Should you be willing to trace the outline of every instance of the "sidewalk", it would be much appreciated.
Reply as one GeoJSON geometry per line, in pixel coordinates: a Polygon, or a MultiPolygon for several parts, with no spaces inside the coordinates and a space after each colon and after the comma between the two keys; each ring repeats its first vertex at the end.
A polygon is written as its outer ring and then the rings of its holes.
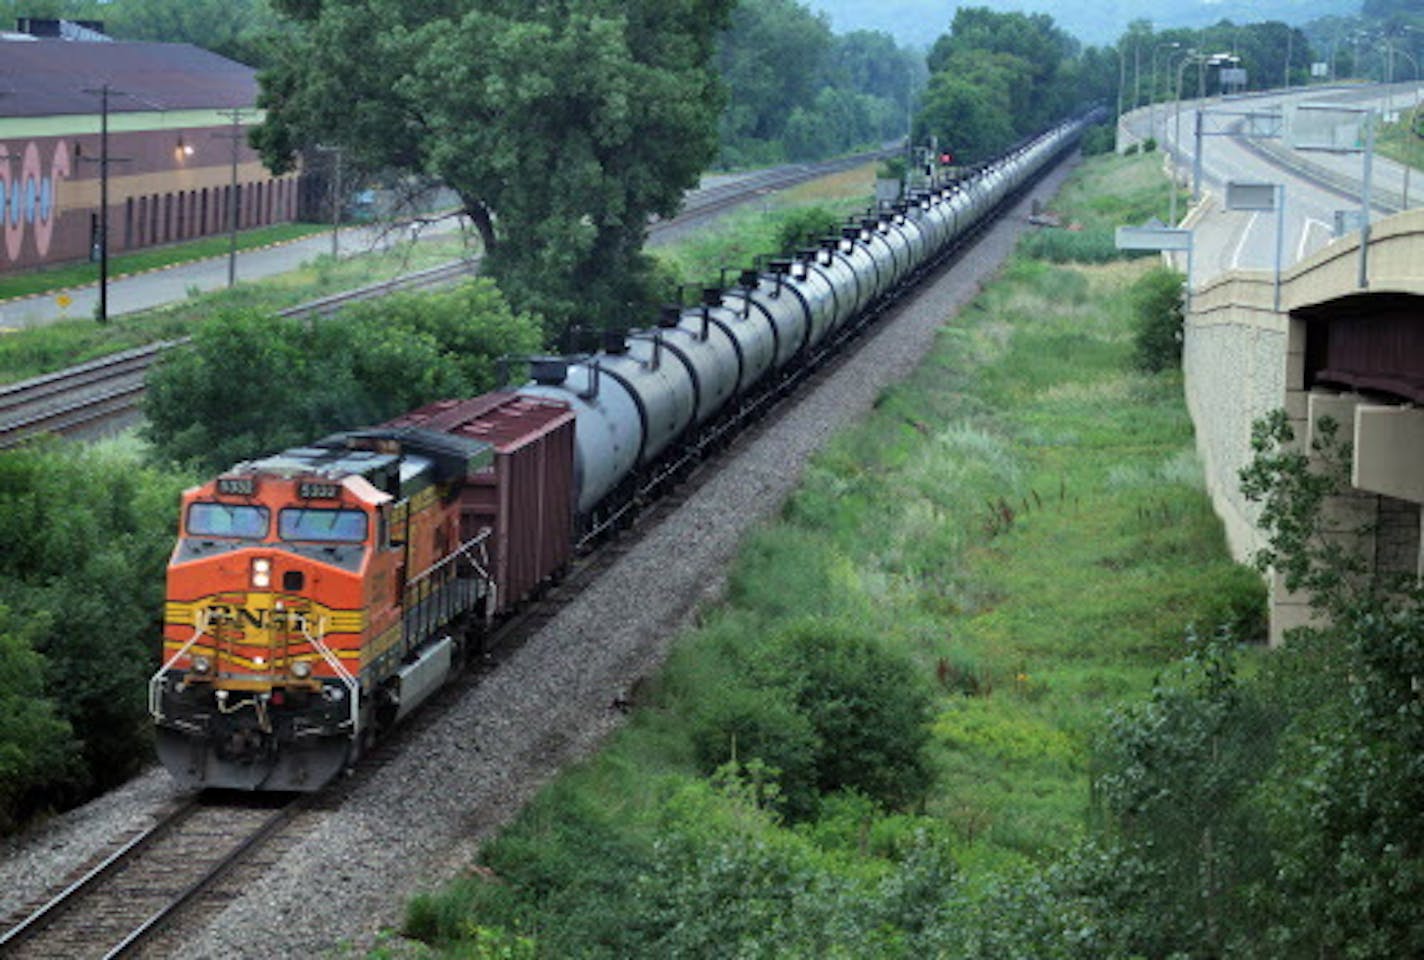
{"type": "MultiPolygon", "coordinates": [[[[146,310],[185,299],[193,289],[204,292],[225,288],[228,282],[228,256],[221,256],[110,280],[108,287],[108,312],[110,317],[146,310]]],[[[37,326],[67,318],[93,318],[99,299],[98,284],[63,291],[72,302],[66,307],[59,306],[57,293],[0,302],[0,333],[37,326]]],[[[236,277],[238,282],[260,279],[288,272],[315,258],[332,253],[332,236],[330,232],[237,254],[236,277]]],[[[346,227],[339,231],[339,255],[345,257],[380,249],[410,236],[409,227],[346,227]]],[[[452,215],[421,227],[420,236],[446,234],[460,228],[460,217],[452,215]]]]}

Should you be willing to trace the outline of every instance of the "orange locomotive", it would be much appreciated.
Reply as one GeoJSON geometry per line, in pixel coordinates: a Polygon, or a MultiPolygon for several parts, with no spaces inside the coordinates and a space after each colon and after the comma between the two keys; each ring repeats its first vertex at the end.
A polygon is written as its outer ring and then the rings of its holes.
{"type": "Polygon", "coordinates": [[[459,510],[449,488],[493,459],[490,446],[438,435],[427,437],[356,434],[241,465],[213,481],[183,494],[180,534],[168,571],[164,665],[151,683],[151,705],[158,723],[158,752],[170,770],[193,785],[309,790],[329,780],[379,725],[394,721],[412,690],[437,687],[460,654],[461,634],[450,627],[480,611],[489,587],[478,538],[458,544],[459,510]],[[347,443],[373,446],[371,450],[348,450],[347,443]]]}
{"type": "MultiPolygon", "coordinates": [[[[179,537],[168,568],[163,664],[149,685],[160,760],[184,786],[304,791],[317,789],[352,762],[377,733],[397,721],[446,681],[501,604],[495,564],[499,552],[517,553],[519,539],[491,493],[519,459],[525,436],[480,429],[531,416],[572,452],[572,416],[566,405],[498,393],[464,406],[462,420],[433,428],[394,426],[333,436],[316,445],[241,464],[183,495],[179,537]]],[[[541,514],[540,523],[568,524],[571,505],[541,514]]],[[[545,561],[551,575],[567,554],[545,561]]]]}

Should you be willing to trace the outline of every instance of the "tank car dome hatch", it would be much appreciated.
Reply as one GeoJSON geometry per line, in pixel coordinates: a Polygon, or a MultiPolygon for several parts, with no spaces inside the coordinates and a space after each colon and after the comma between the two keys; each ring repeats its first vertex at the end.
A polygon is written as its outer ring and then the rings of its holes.
{"type": "Polygon", "coordinates": [[[682,308],[680,305],[666,304],[661,307],[658,320],[658,327],[662,329],[669,329],[678,326],[682,315],[682,308]]]}
{"type": "Polygon", "coordinates": [[[567,359],[560,357],[537,357],[529,360],[530,377],[537,383],[547,385],[554,385],[562,383],[567,379],[569,372],[569,363],[567,359]]]}

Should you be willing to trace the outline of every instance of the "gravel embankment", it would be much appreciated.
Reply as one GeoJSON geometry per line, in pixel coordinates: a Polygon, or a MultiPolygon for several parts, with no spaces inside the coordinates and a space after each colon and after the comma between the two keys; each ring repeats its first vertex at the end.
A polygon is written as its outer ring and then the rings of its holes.
{"type": "MultiPolygon", "coordinates": [[[[881,392],[913,368],[932,343],[936,332],[1002,263],[1025,224],[1027,198],[954,265],[891,316],[842,365],[734,448],[682,508],[645,532],[633,548],[446,714],[443,723],[414,737],[338,809],[303,814],[307,832],[242,897],[215,911],[206,931],[174,955],[188,958],[308,957],[369,945],[379,930],[399,925],[410,894],[437,886],[473,865],[480,846],[563,767],[592,753],[622,719],[611,703],[637,678],[656,672],[671,641],[699,603],[721,593],[726,568],[746,530],[773,513],[797,483],[803,463],[838,429],[862,416],[881,392]]],[[[131,824],[141,823],[172,794],[151,775],[5,848],[0,866],[0,911],[27,898],[22,888],[44,888],[131,824]]],[[[1051,198],[1066,175],[1066,165],[1048,176],[1029,196],[1051,198]]]]}

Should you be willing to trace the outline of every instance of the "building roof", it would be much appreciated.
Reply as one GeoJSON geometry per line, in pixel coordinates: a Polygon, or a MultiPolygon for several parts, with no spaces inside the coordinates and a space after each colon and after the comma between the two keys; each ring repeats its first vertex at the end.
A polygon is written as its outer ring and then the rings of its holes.
{"type": "Polygon", "coordinates": [[[99,97],[93,92],[106,83],[111,86],[110,112],[198,109],[251,108],[258,92],[254,69],[192,45],[149,42],[118,42],[92,43],[7,36],[0,40],[0,117],[37,117],[99,113],[99,97]]]}

